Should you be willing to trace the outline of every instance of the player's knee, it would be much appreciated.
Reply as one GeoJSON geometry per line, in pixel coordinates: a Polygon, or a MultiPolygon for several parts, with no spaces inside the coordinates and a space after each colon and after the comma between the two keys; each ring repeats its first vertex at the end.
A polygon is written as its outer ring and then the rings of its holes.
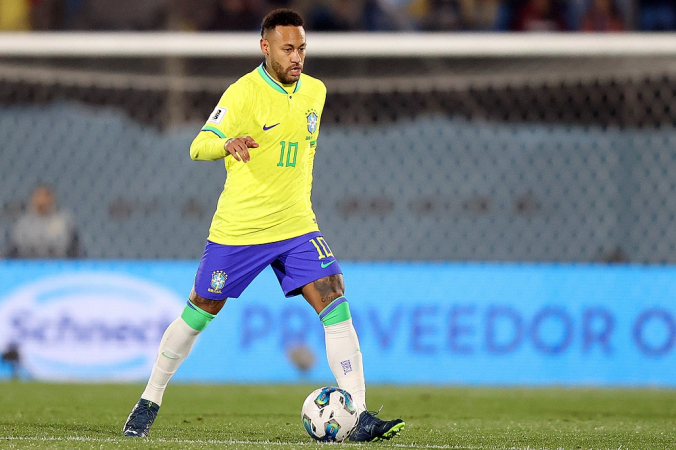
{"type": "Polygon", "coordinates": [[[189,326],[197,331],[203,331],[213,319],[217,316],[208,312],[195,305],[192,301],[189,300],[186,305],[181,316],[181,317],[189,326]]]}
{"type": "Polygon", "coordinates": [[[193,288],[189,296],[190,302],[195,306],[213,315],[217,315],[223,307],[227,300],[227,298],[220,300],[214,300],[205,298],[197,294],[193,288]]]}
{"type": "Polygon", "coordinates": [[[351,319],[351,315],[347,299],[343,295],[333,301],[319,313],[319,317],[323,324],[326,326],[334,325],[351,319]]]}

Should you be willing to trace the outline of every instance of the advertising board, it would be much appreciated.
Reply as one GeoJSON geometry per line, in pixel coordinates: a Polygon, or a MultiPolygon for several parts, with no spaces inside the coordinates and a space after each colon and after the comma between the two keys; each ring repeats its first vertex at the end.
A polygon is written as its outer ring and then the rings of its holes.
{"type": "MultiPolygon", "coordinates": [[[[597,385],[676,386],[676,268],[665,266],[425,263],[342,263],[347,295],[363,354],[368,383],[474,384],[491,385],[597,385]]],[[[0,350],[15,342],[19,347],[26,376],[43,380],[107,381],[144,381],[150,372],[164,328],[181,313],[191,287],[197,262],[6,261],[0,263],[0,350]]],[[[326,362],[321,321],[301,297],[285,299],[271,270],[267,270],[237,299],[231,299],[198,339],[192,352],[173,378],[177,381],[194,382],[280,383],[295,382],[331,383],[333,379],[326,362]],[[299,352],[313,363],[305,370],[293,361],[299,352]]]]}

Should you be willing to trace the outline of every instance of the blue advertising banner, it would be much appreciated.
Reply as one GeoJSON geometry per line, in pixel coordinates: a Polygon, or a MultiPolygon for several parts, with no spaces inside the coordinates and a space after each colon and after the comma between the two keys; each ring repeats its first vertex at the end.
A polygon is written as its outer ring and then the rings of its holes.
{"type": "MultiPolygon", "coordinates": [[[[587,385],[676,386],[676,267],[530,264],[380,263],[340,263],[345,273],[346,293],[359,336],[368,383],[407,383],[517,385],[587,385]]],[[[180,314],[192,284],[197,262],[135,262],[57,261],[33,262],[0,261],[0,351],[13,343],[19,346],[26,373],[43,380],[140,381],[147,379],[164,328],[180,314]]],[[[173,378],[177,381],[218,382],[296,382],[331,383],[333,379],[326,362],[321,321],[301,297],[285,299],[271,270],[266,270],[239,299],[229,299],[223,310],[199,338],[191,354],[173,378]]]]}

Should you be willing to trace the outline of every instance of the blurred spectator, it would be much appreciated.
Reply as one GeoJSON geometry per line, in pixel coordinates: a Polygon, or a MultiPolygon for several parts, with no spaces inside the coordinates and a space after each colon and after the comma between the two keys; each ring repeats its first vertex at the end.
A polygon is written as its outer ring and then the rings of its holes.
{"type": "Polygon", "coordinates": [[[81,11],[86,0],[60,0],[64,2],[63,25],[63,29],[69,30],[74,27],[74,23],[76,19],[79,15],[81,11]]]}
{"type": "Polygon", "coordinates": [[[426,15],[429,9],[428,0],[410,0],[403,8],[405,14],[409,16],[413,21],[413,22],[417,24],[421,21],[419,20],[426,15]]]}
{"type": "Polygon", "coordinates": [[[52,30],[64,30],[66,26],[67,3],[63,0],[32,0],[31,19],[31,25],[33,30],[43,31],[52,30]]]}
{"type": "Polygon", "coordinates": [[[28,211],[18,218],[10,234],[10,241],[7,252],[7,257],[12,258],[73,258],[81,256],[78,233],[70,214],[57,208],[54,191],[48,185],[39,185],[32,192],[28,211]]]}
{"type": "Polygon", "coordinates": [[[463,20],[466,29],[473,30],[482,30],[487,31],[496,29],[499,15],[502,13],[502,4],[501,0],[462,0],[462,10],[463,20]]]}
{"type": "Polygon", "coordinates": [[[421,0],[376,0],[371,3],[376,4],[380,13],[385,21],[385,26],[389,27],[393,30],[401,30],[412,31],[415,29],[416,19],[412,13],[412,4],[421,0]]]}
{"type": "Polygon", "coordinates": [[[174,31],[200,31],[205,29],[211,25],[216,7],[216,0],[204,0],[197,2],[190,0],[170,0],[168,11],[167,25],[167,29],[174,31]]]}
{"type": "Polygon", "coordinates": [[[566,25],[565,16],[561,6],[554,0],[527,0],[516,14],[512,29],[516,31],[542,32],[561,31],[566,31],[566,25]]]}
{"type": "Polygon", "coordinates": [[[614,0],[592,0],[590,6],[582,17],[581,31],[594,32],[618,32],[626,30],[625,22],[619,11],[618,7],[614,0]]]}
{"type": "Polygon", "coordinates": [[[367,31],[394,31],[409,28],[408,23],[408,19],[401,15],[398,8],[391,4],[386,0],[366,0],[364,5],[363,16],[364,29],[367,31]]]}
{"type": "Polygon", "coordinates": [[[7,347],[0,356],[2,363],[7,364],[9,368],[12,380],[18,380],[22,371],[21,356],[18,344],[14,342],[10,342],[7,347]]]}
{"type": "Polygon", "coordinates": [[[493,28],[497,31],[512,31],[514,26],[514,19],[523,4],[523,0],[499,0],[498,10],[496,12],[496,22],[493,28]]]}
{"type": "Polygon", "coordinates": [[[639,28],[644,31],[676,31],[676,2],[673,0],[639,0],[638,5],[638,14],[639,28]]]}
{"type": "Polygon", "coordinates": [[[25,31],[31,29],[31,7],[30,0],[0,0],[0,31],[25,31]]]}
{"type": "Polygon", "coordinates": [[[420,21],[420,29],[426,31],[445,31],[460,30],[463,25],[462,8],[459,0],[427,0],[427,11],[420,21]]]}
{"type": "Polygon", "coordinates": [[[169,0],[87,0],[82,3],[82,7],[74,21],[74,28],[83,30],[106,31],[122,30],[127,31],[146,31],[163,29],[167,28],[167,19],[169,0]]]}
{"type": "Polygon", "coordinates": [[[329,0],[327,1],[317,1],[310,7],[307,16],[308,28],[317,31],[356,31],[365,29],[363,14],[365,7],[365,2],[362,0],[329,0]]]}
{"type": "Polygon", "coordinates": [[[306,14],[308,29],[316,31],[389,31],[406,28],[396,10],[386,3],[378,0],[319,0],[310,5],[306,14]]]}
{"type": "Polygon", "coordinates": [[[0,31],[18,31],[33,30],[37,31],[58,30],[66,30],[72,27],[73,18],[78,13],[81,6],[81,0],[0,0],[0,31]]]}
{"type": "Polygon", "coordinates": [[[414,0],[409,6],[409,14],[418,20],[419,28],[423,30],[434,31],[470,30],[485,31],[497,29],[498,19],[504,9],[504,2],[500,0],[414,0]]]}
{"type": "Polygon", "coordinates": [[[418,29],[428,31],[470,30],[475,31],[562,31],[569,30],[618,32],[633,28],[645,31],[676,31],[676,0],[202,0],[198,1],[182,0],[0,0],[0,31],[49,30],[132,31],[170,30],[193,31],[244,31],[257,30],[264,15],[271,10],[280,7],[289,7],[305,12],[307,28],[316,31],[389,31],[418,29]]]}
{"type": "Polygon", "coordinates": [[[203,28],[204,31],[249,31],[260,30],[261,22],[266,12],[264,2],[252,0],[219,0],[216,5],[215,11],[210,24],[203,28]]]}

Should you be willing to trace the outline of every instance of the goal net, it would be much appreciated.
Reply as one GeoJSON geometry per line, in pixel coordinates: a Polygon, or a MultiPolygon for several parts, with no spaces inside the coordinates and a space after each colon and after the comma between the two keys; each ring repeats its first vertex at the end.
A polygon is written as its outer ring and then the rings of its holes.
{"type": "MultiPolygon", "coordinates": [[[[305,72],[324,80],[328,90],[314,172],[313,204],[322,230],[336,255],[343,260],[445,260],[676,263],[676,38],[671,35],[439,35],[321,34],[310,36],[305,72]]],[[[191,162],[187,148],[227,86],[260,63],[255,34],[77,35],[0,36],[0,140],[2,197],[0,231],[5,237],[35,184],[46,182],[55,186],[60,206],[75,215],[87,256],[97,258],[199,258],[225,174],[221,164],[191,162]]]]}

